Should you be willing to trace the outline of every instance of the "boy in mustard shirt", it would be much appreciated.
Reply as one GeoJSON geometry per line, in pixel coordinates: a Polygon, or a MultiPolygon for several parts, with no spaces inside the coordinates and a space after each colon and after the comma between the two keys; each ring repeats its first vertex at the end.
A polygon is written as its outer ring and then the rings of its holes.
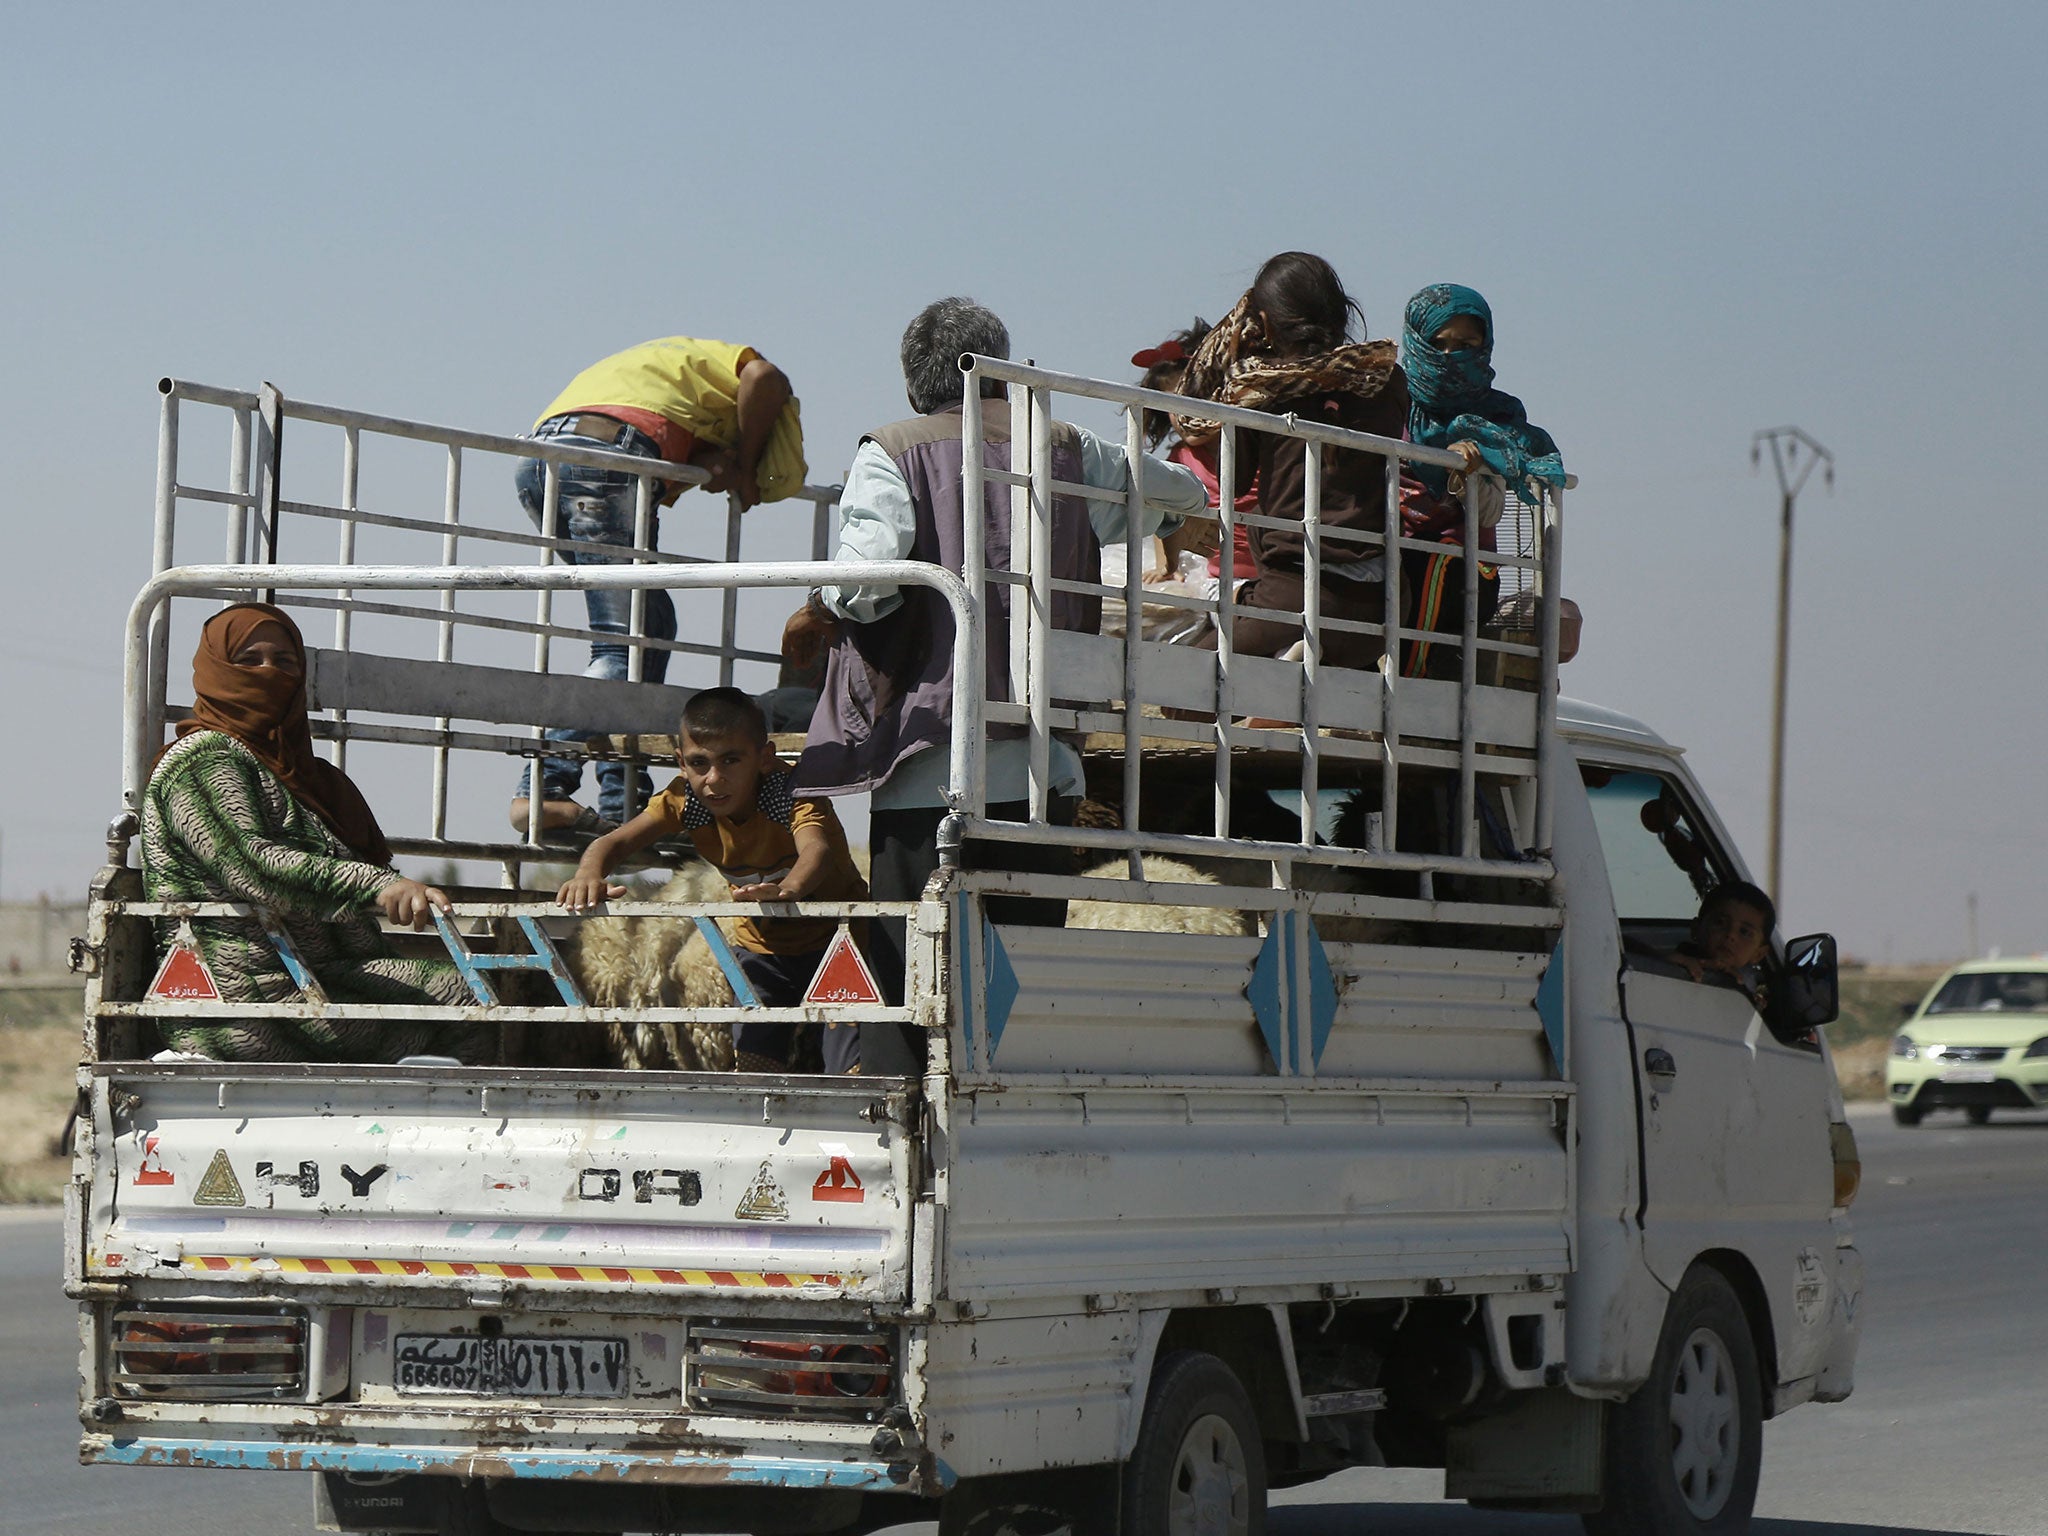
{"type": "MultiPolygon", "coordinates": [[[[558,903],[575,912],[628,893],[606,879],[619,860],[671,835],[687,834],[701,856],[726,875],[735,901],[862,901],[869,892],[852,859],[843,828],[827,800],[793,797],[790,771],[779,764],[759,705],[739,689],[724,687],[701,691],[684,707],[676,759],[683,773],[632,820],[589,844],[574,875],[558,892],[558,903]]],[[[798,1007],[837,929],[833,919],[741,918],[731,935],[739,964],[764,1007],[798,1007]]],[[[738,1070],[784,1071],[797,1025],[740,1020],[733,1025],[738,1070]]],[[[858,1028],[838,1025],[823,1031],[822,1052],[828,1072],[858,1072],[858,1028]]]]}

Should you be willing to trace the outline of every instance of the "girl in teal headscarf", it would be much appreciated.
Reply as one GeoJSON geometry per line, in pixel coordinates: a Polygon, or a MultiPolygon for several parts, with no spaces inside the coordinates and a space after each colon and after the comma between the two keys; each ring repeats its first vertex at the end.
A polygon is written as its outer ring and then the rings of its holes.
{"type": "MultiPolygon", "coordinates": [[[[1477,454],[1465,454],[1473,470],[1483,465],[1499,475],[1525,502],[1536,502],[1541,486],[1563,489],[1564,471],[1556,444],[1546,431],[1530,423],[1520,399],[1493,388],[1493,320],[1488,302],[1473,289],[1457,284],[1432,284],[1413,295],[1406,308],[1400,358],[1410,389],[1409,437],[1415,442],[1440,449],[1470,442],[1477,454]]],[[[1445,494],[1447,472],[1432,466],[1414,466],[1411,470],[1434,494],[1445,494]]]]}
{"type": "MultiPolygon", "coordinates": [[[[1545,486],[1563,489],[1564,473],[1557,447],[1547,432],[1529,423],[1521,400],[1493,388],[1491,309],[1481,294],[1460,284],[1434,284],[1413,295],[1406,308],[1400,359],[1411,390],[1407,435],[1412,442],[1460,453],[1468,473],[1490,469],[1526,503],[1534,503],[1545,486]]],[[[1458,562],[1465,523],[1462,505],[1450,488],[1450,472],[1440,467],[1410,463],[1403,468],[1403,531],[1411,538],[1436,540],[1450,547],[1440,554],[1409,549],[1402,558],[1413,599],[1410,624],[1417,630],[1456,633],[1463,625],[1463,580],[1458,562]]],[[[1405,675],[1455,676],[1458,655],[1420,639],[1403,645],[1405,675]]],[[[1497,569],[1481,558],[1478,621],[1483,625],[1493,614],[1498,592],[1497,569]]],[[[1500,511],[1497,496],[1490,507],[1482,500],[1481,552],[1495,549],[1493,525],[1500,511]]]]}

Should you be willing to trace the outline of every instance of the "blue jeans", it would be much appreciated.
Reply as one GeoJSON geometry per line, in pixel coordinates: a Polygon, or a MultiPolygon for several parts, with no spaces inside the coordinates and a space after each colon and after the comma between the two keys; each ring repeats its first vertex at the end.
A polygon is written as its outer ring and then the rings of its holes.
{"type": "MultiPolygon", "coordinates": [[[[626,471],[565,464],[558,467],[558,536],[633,549],[638,480],[626,471]]],[[[631,593],[624,590],[591,590],[584,592],[589,628],[600,634],[620,637],[618,641],[594,640],[585,677],[623,681],[628,675],[631,593]]],[[[609,443],[560,430],[556,417],[536,428],[535,437],[655,458],[662,456],[652,439],[630,427],[619,442],[609,443]]],[[[581,760],[549,757],[542,760],[543,797],[550,800],[571,799],[581,787],[583,764],[581,760]]],[[[615,822],[626,820],[626,764],[598,763],[599,814],[615,822]]],[[[546,464],[540,459],[522,460],[515,481],[520,501],[537,526],[542,524],[546,464]]],[[[645,592],[644,636],[668,641],[676,635],[676,613],[669,591],[657,588],[645,592]]],[[[642,681],[663,682],[669,657],[666,650],[650,649],[644,653],[642,681]]],[[[572,564],[627,564],[630,559],[569,550],[562,557],[572,564]]],[[[571,729],[549,729],[544,740],[583,741],[595,739],[598,733],[571,729]]],[[[651,780],[641,771],[638,799],[643,807],[652,792],[651,780]]],[[[650,519],[649,549],[658,545],[658,515],[650,519]]],[[[530,772],[522,775],[518,795],[529,795],[530,772]]]]}

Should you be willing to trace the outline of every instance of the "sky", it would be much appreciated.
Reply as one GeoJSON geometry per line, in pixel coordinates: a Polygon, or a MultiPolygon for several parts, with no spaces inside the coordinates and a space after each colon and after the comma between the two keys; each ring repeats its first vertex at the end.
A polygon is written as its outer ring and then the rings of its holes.
{"type": "MultiPolygon", "coordinates": [[[[1763,870],[1777,545],[1777,487],[1748,461],[1756,430],[1797,423],[1835,453],[1839,472],[1797,504],[1786,807],[1784,931],[1834,930],[1848,955],[1900,963],[1961,956],[1974,894],[1979,949],[2048,950],[2040,570],[2048,535],[2035,463],[2048,403],[2035,363],[2048,339],[2039,79],[2048,12],[2026,5],[1249,4],[953,6],[534,4],[10,7],[0,103],[0,436],[10,557],[0,564],[0,694],[13,739],[0,760],[0,898],[82,896],[118,802],[121,619],[148,571],[159,376],[168,375],[489,431],[520,432],[573,373],[611,350],[678,331],[749,343],[786,369],[802,398],[814,482],[839,479],[862,430],[903,414],[895,345],[907,318],[934,296],[966,292],[1005,316],[1017,354],[1071,372],[1127,380],[1129,352],[1232,302],[1267,254],[1296,247],[1328,256],[1383,337],[1421,284],[1464,281],[1493,302],[1499,379],[1555,435],[1581,488],[1568,500],[1565,591],[1585,609],[1584,651],[1564,670],[1566,692],[1638,715],[1680,745],[1756,871],[1763,870]]],[[[502,826],[502,762],[464,784],[476,833],[502,826]]],[[[705,526],[686,497],[664,531],[677,549],[705,526]]],[[[208,528],[180,558],[215,558],[208,528]]]]}

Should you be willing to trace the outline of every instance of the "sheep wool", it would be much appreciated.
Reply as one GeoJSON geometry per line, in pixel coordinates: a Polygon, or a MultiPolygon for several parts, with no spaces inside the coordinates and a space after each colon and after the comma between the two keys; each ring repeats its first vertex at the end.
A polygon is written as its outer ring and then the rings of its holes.
{"type": "MultiPolygon", "coordinates": [[[[1134,902],[1085,900],[1069,902],[1067,927],[1078,929],[1136,931],[1164,931],[1221,936],[1246,936],[1258,931],[1253,914],[1238,909],[1187,905],[1163,905],[1134,902]]],[[[1145,856],[1142,860],[1143,877],[1147,882],[1217,886],[1218,877],[1185,863],[1161,856],[1145,856]]],[[[1127,879],[1127,864],[1119,858],[1084,871],[1084,878],[1127,879]]]]}
{"type": "MultiPolygon", "coordinates": [[[[587,919],[563,950],[565,961],[594,1006],[624,1008],[718,1006],[733,1003],[733,994],[695,923],[685,918],[603,918],[587,919]]],[[[619,1065],[631,1069],[726,1071],[734,1066],[730,1029],[719,1024],[614,1023],[607,1030],[619,1065]]],[[[709,865],[691,864],[680,871],[655,894],[653,900],[683,903],[725,900],[726,883],[709,865]]]]}

